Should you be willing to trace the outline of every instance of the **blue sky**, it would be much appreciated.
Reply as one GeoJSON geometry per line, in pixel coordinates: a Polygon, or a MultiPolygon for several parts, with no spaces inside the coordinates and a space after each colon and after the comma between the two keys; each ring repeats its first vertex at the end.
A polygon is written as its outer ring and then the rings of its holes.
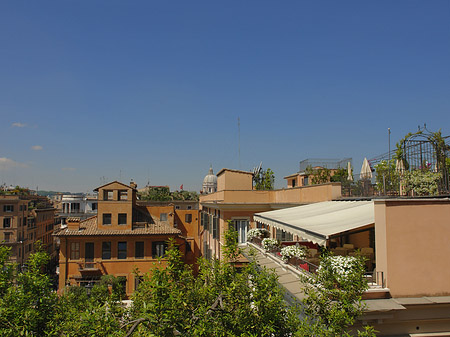
{"type": "Polygon", "coordinates": [[[450,135],[450,1],[443,1],[221,1],[12,1],[0,1],[0,183],[63,191],[88,192],[106,181],[119,179],[127,183],[133,178],[141,188],[150,180],[151,185],[170,185],[173,190],[183,184],[185,189],[198,191],[211,163],[216,173],[223,167],[248,170],[261,163],[275,171],[277,188],[285,186],[282,177],[298,171],[299,161],[308,158],[353,158],[354,172],[359,172],[364,157],[371,158],[388,151],[388,128],[391,128],[391,145],[424,122],[431,131],[441,129],[444,135],[450,135]],[[239,150],[238,117],[240,121],[240,159],[239,150]]]}

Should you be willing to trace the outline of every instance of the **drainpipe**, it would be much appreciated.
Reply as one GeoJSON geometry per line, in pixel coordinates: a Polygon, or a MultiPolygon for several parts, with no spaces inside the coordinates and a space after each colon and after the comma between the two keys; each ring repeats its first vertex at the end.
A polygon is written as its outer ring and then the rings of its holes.
{"type": "Polygon", "coordinates": [[[67,283],[68,273],[68,249],[67,236],[65,239],[65,248],[66,252],[65,257],[65,270],[64,285],[68,284],[67,283]]]}

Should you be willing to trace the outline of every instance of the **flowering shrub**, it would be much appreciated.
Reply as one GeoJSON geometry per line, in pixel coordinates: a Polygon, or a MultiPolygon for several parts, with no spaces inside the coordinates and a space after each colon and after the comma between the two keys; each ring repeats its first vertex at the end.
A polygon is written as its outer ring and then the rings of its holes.
{"type": "MultiPolygon", "coordinates": [[[[319,268],[317,270],[317,274],[303,275],[302,280],[304,288],[305,297],[303,301],[304,309],[307,317],[314,317],[309,321],[313,327],[314,325],[323,331],[327,331],[327,336],[350,336],[346,331],[347,327],[353,325],[357,317],[363,313],[364,305],[361,300],[361,296],[368,287],[368,283],[364,277],[365,271],[365,267],[364,258],[360,256],[350,256],[346,257],[340,256],[324,256],[321,260],[319,268]]],[[[368,334],[358,333],[358,336],[374,336],[373,329],[369,331],[366,329],[368,334]]],[[[305,333],[302,335],[317,335],[305,333]]]]}
{"type": "Polygon", "coordinates": [[[442,174],[429,171],[416,170],[411,172],[406,172],[404,178],[406,191],[408,192],[412,190],[417,195],[437,195],[439,191],[438,190],[438,184],[442,174]]]}
{"type": "Polygon", "coordinates": [[[301,258],[305,258],[307,254],[306,253],[306,248],[303,246],[292,245],[290,246],[286,246],[281,249],[281,255],[283,260],[286,261],[290,258],[293,257],[301,258]]]}
{"type": "Polygon", "coordinates": [[[355,269],[356,270],[365,268],[361,266],[361,260],[356,257],[352,256],[329,256],[322,260],[317,272],[319,278],[326,276],[327,274],[331,274],[334,276],[335,282],[341,284],[348,281],[351,275],[355,273],[355,269]]]}
{"type": "Polygon", "coordinates": [[[254,238],[263,238],[268,237],[269,233],[270,232],[266,229],[262,228],[253,228],[255,229],[250,229],[247,233],[247,241],[251,241],[254,238]]]}
{"type": "Polygon", "coordinates": [[[271,238],[264,238],[262,241],[262,245],[264,250],[267,251],[272,251],[278,249],[280,246],[280,244],[278,240],[271,238]]]}

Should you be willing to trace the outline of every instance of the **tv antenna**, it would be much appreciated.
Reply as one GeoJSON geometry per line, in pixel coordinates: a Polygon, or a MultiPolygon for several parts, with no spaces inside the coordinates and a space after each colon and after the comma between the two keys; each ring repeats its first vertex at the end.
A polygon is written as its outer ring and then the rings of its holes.
{"type": "Polygon", "coordinates": [[[240,152],[240,117],[238,117],[238,161],[239,159],[238,165],[239,163],[238,168],[241,169],[241,165],[240,152]]]}

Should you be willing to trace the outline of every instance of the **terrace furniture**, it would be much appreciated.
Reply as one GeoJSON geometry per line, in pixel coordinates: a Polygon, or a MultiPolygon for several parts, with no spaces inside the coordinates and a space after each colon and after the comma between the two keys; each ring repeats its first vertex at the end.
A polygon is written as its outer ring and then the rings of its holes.
{"type": "Polygon", "coordinates": [[[347,249],[343,247],[337,247],[333,249],[330,250],[335,254],[333,255],[346,256],[348,255],[347,249]]]}
{"type": "Polygon", "coordinates": [[[318,250],[313,248],[309,248],[308,251],[308,256],[312,258],[317,258],[321,255],[318,252],[318,250]]]}

